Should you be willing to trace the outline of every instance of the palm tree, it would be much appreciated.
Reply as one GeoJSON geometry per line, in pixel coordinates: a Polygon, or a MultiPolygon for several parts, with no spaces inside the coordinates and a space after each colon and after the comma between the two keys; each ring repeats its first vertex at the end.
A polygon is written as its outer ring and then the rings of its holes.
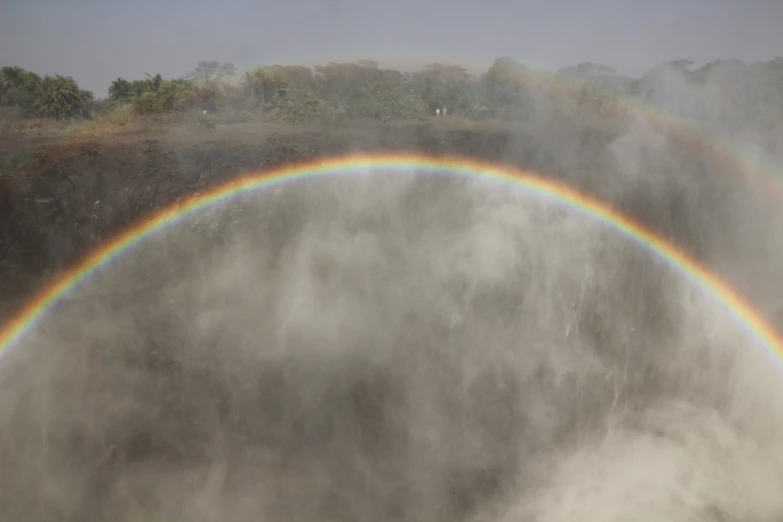
{"type": "Polygon", "coordinates": [[[110,99],[114,101],[130,102],[132,99],[134,94],[133,90],[133,86],[131,82],[121,77],[119,77],[111,83],[108,90],[110,99]]]}
{"type": "Polygon", "coordinates": [[[53,117],[57,119],[66,118],[81,114],[86,100],[83,92],[73,78],[59,75],[51,76],[47,75],[42,80],[35,93],[34,109],[41,116],[53,117]]]}
{"type": "Polygon", "coordinates": [[[0,105],[5,106],[15,106],[22,107],[26,112],[32,109],[35,93],[42,80],[37,74],[18,67],[7,67],[0,68],[0,105]]]}

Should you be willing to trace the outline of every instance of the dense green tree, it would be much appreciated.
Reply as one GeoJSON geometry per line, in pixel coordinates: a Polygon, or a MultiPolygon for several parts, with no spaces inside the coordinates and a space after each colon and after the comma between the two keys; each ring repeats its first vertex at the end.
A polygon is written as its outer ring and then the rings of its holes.
{"type": "MultiPolygon", "coordinates": [[[[329,107],[339,113],[345,112],[350,103],[358,104],[360,99],[367,96],[384,77],[386,71],[380,69],[377,63],[372,61],[361,61],[352,63],[330,63],[325,66],[320,66],[315,68],[317,86],[317,91],[329,107]]],[[[384,79],[395,82],[399,78],[387,74],[384,79]]]]}
{"type": "Polygon", "coordinates": [[[267,106],[274,105],[275,101],[285,96],[289,88],[289,84],[284,75],[280,74],[279,68],[274,66],[269,67],[262,67],[254,69],[246,73],[243,84],[248,94],[253,97],[259,106],[267,106]]]}
{"type": "Polygon", "coordinates": [[[155,77],[150,77],[149,89],[140,96],[134,99],[134,107],[139,113],[147,115],[159,115],[184,110],[195,104],[188,104],[187,102],[193,99],[193,91],[188,83],[184,83],[176,80],[162,80],[158,81],[160,74],[155,77]]]}
{"type": "Polygon", "coordinates": [[[480,79],[485,100],[485,105],[489,107],[493,115],[504,115],[511,118],[525,118],[531,114],[534,100],[529,89],[532,72],[511,58],[501,57],[494,62],[480,79]]]}
{"type": "Polygon", "coordinates": [[[83,114],[85,103],[91,99],[91,95],[88,99],[73,78],[59,75],[46,75],[35,90],[35,99],[33,105],[37,115],[59,119],[71,117],[83,114]]]}
{"type": "Polygon", "coordinates": [[[449,112],[456,114],[468,114],[476,102],[476,87],[474,79],[465,68],[457,65],[450,65],[435,63],[427,65],[422,71],[414,73],[412,79],[415,88],[419,93],[429,112],[433,113],[436,109],[446,107],[449,112]]]}
{"type": "Polygon", "coordinates": [[[20,107],[26,113],[30,114],[34,113],[35,96],[42,82],[41,77],[35,73],[15,66],[0,68],[0,105],[11,107],[20,107]]]}
{"type": "Polygon", "coordinates": [[[275,121],[283,123],[302,123],[313,120],[322,116],[324,109],[324,105],[322,99],[309,87],[292,87],[287,89],[285,95],[276,100],[268,106],[270,116],[275,121]]]}

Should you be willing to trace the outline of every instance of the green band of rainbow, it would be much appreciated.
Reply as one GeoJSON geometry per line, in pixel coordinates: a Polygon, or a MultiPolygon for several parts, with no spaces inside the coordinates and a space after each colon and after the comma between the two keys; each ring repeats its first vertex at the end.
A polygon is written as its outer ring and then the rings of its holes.
{"type": "Polygon", "coordinates": [[[783,341],[775,330],[742,298],[706,268],[689,257],[675,246],[600,202],[560,183],[542,177],[530,172],[458,158],[437,158],[420,155],[385,154],[381,155],[358,155],[326,160],[259,173],[229,182],[203,194],[170,206],[133,226],[106,243],[66,272],[36,296],[0,332],[0,357],[6,354],[23,339],[62,297],[97,270],[154,233],[200,210],[240,194],[290,181],[332,175],[366,172],[442,172],[469,177],[499,181],[573,209],[599,221],[637,243],[669,264],[725,307],[766,349],[778,362],[783,355],[783,341]]]}

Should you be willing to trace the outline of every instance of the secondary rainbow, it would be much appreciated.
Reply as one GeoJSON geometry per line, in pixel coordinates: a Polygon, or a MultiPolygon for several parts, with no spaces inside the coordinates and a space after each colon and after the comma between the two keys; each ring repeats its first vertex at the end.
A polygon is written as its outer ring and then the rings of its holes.
{"type": "MultiPolygon", "coordinates": [[[[634,116],[639,122],[650,126],[663,133],[676,137],[687,145],[700,147],[716,161],[732,167],[748,179],[767,186],[778,197],[783,196],[783,173],[780,166],[763,156],[753,158],[735,144],[693,121],[629,96],[620,94],[608,88],[596,87],[596,92],[607,99],[616,101],[618,109],[634,116]]],[[[572,97],[579,94],[583,83],[562,74],[528,68],[513,72],[519,79],[548,93],[572,97]]]]}
{"type": "Polygon", "coordinates": [[[174,224],[200,210],[243,193],[291,181],[319,177],[372,171],[393,173],[408,172],[446,172],[450,174],[505,182],[517,188],[578,211],[601,222],[647,249],[669,264],[723,305],[766,349],[777,360],[783,357],[783,341],[777,332],[741,297],[725,283],[674,245],[602,203],[565,185],[542,177],[532,172],[459,158],[396,154],[376,155],[355,155],[297,165],[259,173],[236,179],[202,194],[172,205],[139,222],[103,245],[63,274],[30,301],[0,332],[0,357],[4,356],[14,347],[19,345],[27,333],[33,330],[61,298],[89,277],[94,272],[159,230],[174,224]]]}
{"type": "MultiPolygon", "coordinates": [[[[639,99],[618,93],[608,88],[599,87],[595,90],[606,99],[615,100],[619,109],[634,116],[641,122],[665,134],[675,137],[689,146],[697,146],[710,155],[714,161],[727,165],[749,180],[764,185],[764,194],[783,197],[783,167],[765,156],[753,157],[733,142],[684,117],[646,103],[639,99]]],[[[514,69],[510,72],[525,84],[539,89],[551,95],[559,95],[572,99],[580,94],[584,82],[567,75],[546,70],[523,66],[518,69],[514,69]]],[[[382,52],[375,52],[375,58],[389,67],[404,63],[410,64],[406,69],[421,68],[426,63],[439,62],[449,66],[456,55],[421,54],[421,50],[402,52],[396,48],[382,52]]],[[[352,52],[334,54],[329,61],[325,56],[300,56],[298,60],[291,55],[286,63],[305,63],[308,68],[315,68],[320,61],[323,66],[329,63],[349,63],[361,61],[359,55],[352,52]]],[[[493,60],[483,55],[468,56],[461,52],[459,58],[465,58],[471,70],[478,71],[492,65],[493,60]]]]}

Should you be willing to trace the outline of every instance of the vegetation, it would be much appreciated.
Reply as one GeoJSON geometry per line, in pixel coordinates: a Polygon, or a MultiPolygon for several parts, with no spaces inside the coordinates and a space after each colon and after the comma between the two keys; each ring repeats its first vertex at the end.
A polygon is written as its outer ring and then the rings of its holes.
{"type": "Polygon", "coordinates": [[[74,78],[58,75],[41,77],[34,73],[18,67],[1,67],[0,72],[0,106],[16,108],[27,116],[51,117],[57,119],[87,116],[86,109],[88,104],[93,101],[93,93],[80,89],[74,78]]]}
{"type": "Polygon", "coordinates": [[[735,106],[744,126],[774,127],[783,117],[783,58],[751,65],[735,60],[719,60],[695,69],[690,60],[678,60],[659,65],[640,78],[623,77],[607,66],[587,63],[552,73],[534,71],[506,57],[497,59],[482,75],[473,75],[459,65],[434,64],[410,73],[380,67],[377,62],[331,63],[313,68],[275,65],[255,68],[238,77],[233,64],[204,60],[181,79],[164,79],[159,73],[134,80],[118,78],[110,84],[107,98],[96,100],[90,91],[81,90],[72,77],[56,75],[42,77],[19,67],[0,67],[0,117],[12,115],[23,118],[79,119],[116,118],[115,113],[157,118],[191,114],[197,125],[213,129],[216,124],[257,119],[292,124],[315,122],[420,120],[434,116],[438,108],[447,108],[447,115],[475,119],[495,118],[511,121],[535,121],[538,117],[578,119],[584,117],[621,118],[629,104],[621,103],[621,99],[635,98],[647,104],[655,103],[655,89],[673,73],[695,87],[710,82],[720,88],[736,89],[739,81],[744,94],[735,106]]]}

